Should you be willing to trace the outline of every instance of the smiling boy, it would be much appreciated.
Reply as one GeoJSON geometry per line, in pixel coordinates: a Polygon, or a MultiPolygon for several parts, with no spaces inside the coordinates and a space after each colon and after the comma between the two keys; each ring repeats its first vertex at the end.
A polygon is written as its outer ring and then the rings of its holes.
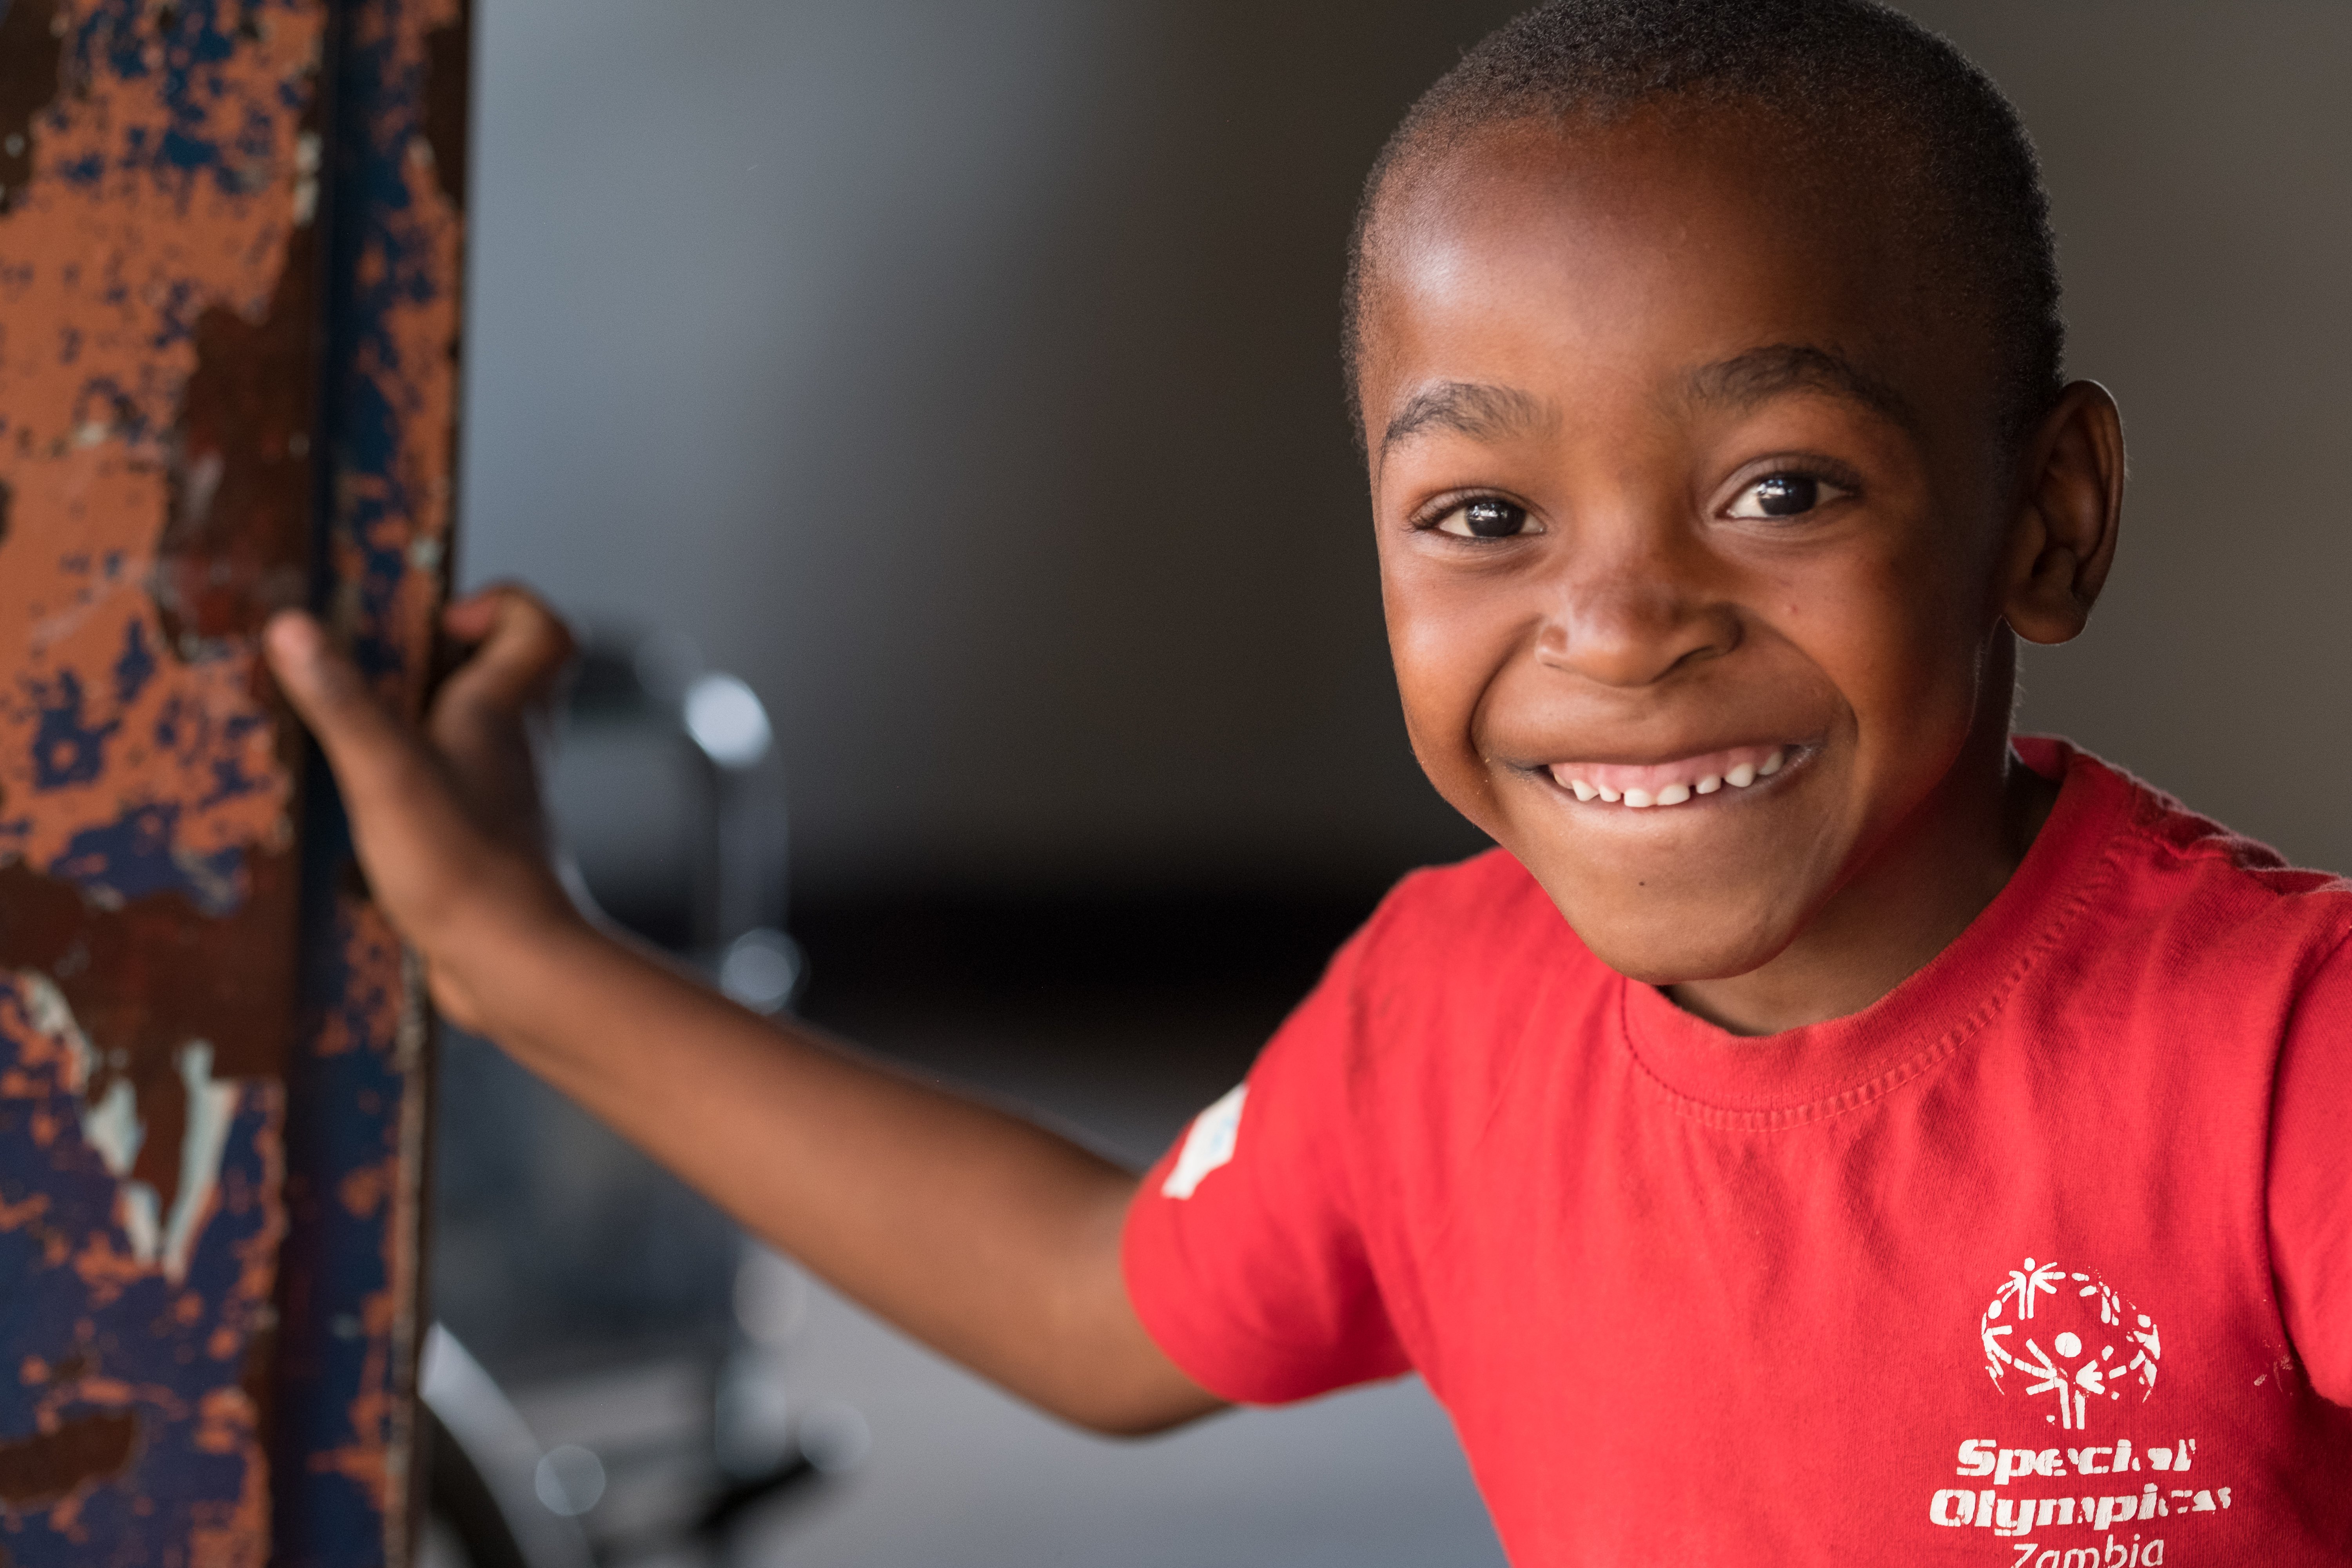
{"type": "Polygon", "coordinates": [[[1400,886],[1252,1070],[1141,1183],[1055,1137],[730,1008],[577,914],[541,855],[521,721],[567,653],[553,618],[512,589],[454,606],[451,632],[481,644],[416,736],[388,719],[304,616],[272,627],[272,661],[338,768],[377,895],[426,962],[436,999],[856,1297],[1040,1405],[1104,1431],[1154,1431],[1234,1401],[1282,1401],[1417,1369],[1449,1409],[1516,1563],[2325,1563],[2352,1558],[2352,1229],[2345,1216],[2352,898],[2060,742],[2011,742],[2017,637],[2059,643],[2082,630],[2116,552],[2124,459],[2116,409],[2096,384],[2062,382],[2054,261],[2033,154],[2005,100],[1946,44],[1864,0],[1559,0],[1487,39],[1418,105],[1373,171],[1349,278],[1348,342],[1394,659],[1412,746],[1437,789],[1501,847],[1400,886]]]}

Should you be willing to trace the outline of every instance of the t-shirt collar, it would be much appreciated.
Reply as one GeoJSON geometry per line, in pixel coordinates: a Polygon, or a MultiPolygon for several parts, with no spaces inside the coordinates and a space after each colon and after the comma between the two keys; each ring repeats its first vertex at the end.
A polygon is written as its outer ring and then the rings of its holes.
{"type": "Polygon", "coordinates": [[[1683,1011],[1652,985],[1620,979],[1625,1041],[1647,1074],[1684,1110],[1705,1119],[1767,1126],[1811,1121],[1864,1103],[1941,1061],[1992,1020],[2094,899],[2111,868],[2118,833],[2132,813],[2135,786],[2120,774],[2060,741],[2021,737],[2014,744],[2021,762],[2062,785],[2050,816],[2006,886],[1948,947],[1880,1000],[1859,1013],[1765,1037],[1738,1037],[1683,1011]]]}

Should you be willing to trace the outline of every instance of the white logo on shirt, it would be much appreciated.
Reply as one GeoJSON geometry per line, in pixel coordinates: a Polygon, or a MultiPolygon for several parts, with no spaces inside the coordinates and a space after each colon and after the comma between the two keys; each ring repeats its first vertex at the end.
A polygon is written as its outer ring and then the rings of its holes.
{"type": "Polygon", "coordinates": [[[1231,1161],[1235,1152],[1240,1122],[1247,1089],[1246,1084],[1236,1087],[1197,1116],[1175,1163],[1160,1189],[1162,1195],[1175,1199],[1190,1199],[1204,1177],[1231,1161]]]}
{"type": "Polygon", "coordinates": [[[1979,1317],[1979,1331],[1987,1372],[2002,1394],[2023,1392],[2028,1411],[2068,1436],[2036,1428],[1960,1441],[1952,1475],[1964,1484],[1938,1486],[1927,1500],[1928,1522],[1947,1529],[1979,1529],[2002,1541],[2023,1568],[2163,1568],[2173,1532],[2198,1533],[2201,1526],[2167,1522],[2183,1516],[2226,1513],[2233,1505],[2232,1488],[2217,1485],[2196,1438],[2183,1435],[2142,1445],[2111,1432],[2104,1444],[2089,1434],[2103,1414],[2147,1401],[2157,1384],[2162,1348],[2158,1325],[2094,1271],[2072,1272],[2055,1262],[2029,1258],[2008,1274],[1979,1317]],[[2072,1531],[2102,1532],[2085,1542],[2072,1531]]]}
{"type": "Polygon", "coordinates": [[[2087,1430],[2093,1400],[2117,1403],[2129,1389],[2145,1401],[2156,1384],[2161,1349],[2158,1326],[2094,1272],[2069,1272],[2054,1262],[2040,1262],[2030,1257],[2010,1273],[1979,1319],[1979,1333],[1990,1377],[2006,1393],[2008,1374],[2021,1373],[2028,1397],[2055,1395],[2055,1408],[2044,1418],[2065,1431],[2087,1430]]]}

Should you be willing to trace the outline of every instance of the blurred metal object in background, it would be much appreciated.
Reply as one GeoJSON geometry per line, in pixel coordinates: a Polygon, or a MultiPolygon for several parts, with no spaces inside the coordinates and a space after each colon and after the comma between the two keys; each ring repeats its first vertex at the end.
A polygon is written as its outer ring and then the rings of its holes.
{"type": "Polygon", "coordinates": [[[810,1285],[796,1268],[772,1252],[753,1247],[739,1279],[738,1309],[749,1342],[718,1370],[706,1408],[681,1422],[639,1409],[627,1373],[598,1394],[591,1379],[588,1402],[604,1406],[602,1428],[592,1443],[566,1442],[544,1449],[528,1420],[494,1380],[445,1327],[436,1326],[428,1339],[420,1393],[425,1414],[426,1499],[416,1568],[600,1568],[653,1557],[726,1563],[736,1561],[738,1530],[766,1505],[822,1478],[856,1469],[872,1447],[863,1413],[840,1401],[819,1401],[802,1413],[785,1402],[781,1354],[806,1315],[810,1285]]]}
{"type": "Polygon", "coordinates": [[[541,1505],[535,1481],[546,1458],[529,1426],[496,1382],[446,1329],[436,1324],[428,1333],[422,1362],[419,1395],[426,1412],[427,1512],[420,1568],[593,1568],[587,1540],[571,1517],[541,1505]]]}
{"type": "MultiPolygon", "coordinates": [[[[436,1292],[440,1315],[501,1379],[652,1354],[725,1355],[738,1337],[731,1309],[740,1243],[734,1225],[645,1157],[483,1042],[452,1033],[445,1055],[436,1292]]],[[[563,710],[548,780],[549,805],[577,892],[612,921],[698,970],[748,1007],[772,1015],[793,1002],[805,967],[786,931],[783,788],[770,721],[755,692],[739,678],[706,668],[691,640],[675,632],[641,635],[590,627],[563,710]]]]}
{"type": "Polygon", "coordinates": [[[551,782],[551,806],[588,895],[617,922],[698,963],[732,998],[765,1015],[783,1010],[799,993],[804,968],[798,948],[785,933],[787,847],[782,788],[770,716],[755,691],[738,676],[707,668],[692,640],[672,631],[640,637],[591,629],[567,709],[565,729],[551,782]]]}
{"type": "MultiPolygon", "coordinates": [[[[868,1442],[862,1415],[837,1403],[801,1413],[787,1397],[785,1353],[808,1293],[805,1278],[621,1140],[480,1040],[452,1033],[444,1058],[436,1302],[442,1319],[427,1395],[446,1441],[433,1461],[436,1568],[571,1568],[678,1552],[724,1563],[737,1523],[773,1497],[856,1464],[868,1442]],[[584,1425],[560,1416],[536,1436],[498,1384],[563,1386],[560,1405],[601,1407],[584,1425]],[[689,1396],[653,1402],[630,1390],[650,1372],[689,1396]]],[[[786,932],[784,803],[772,726],[759,696],[740,677],[707,668],[691,640],[672,632],[642,637],[590,629],[564,709],[548,782],[550,805],[576,897],[702,973],[736,1002],[764,1015],[790,1007],[805,973],[800,949],[786,932]]]]}

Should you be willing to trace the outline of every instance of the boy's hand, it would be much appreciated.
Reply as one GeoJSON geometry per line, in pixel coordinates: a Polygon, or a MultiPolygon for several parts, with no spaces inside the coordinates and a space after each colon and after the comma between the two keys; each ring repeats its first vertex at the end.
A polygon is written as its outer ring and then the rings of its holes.
{"type": "Polygon", "coordinates": [[[551,610],[524,588],[500,585],[468,596],[444,611],[443,627],[455,641],[478,645],[436,694],[421,731],[384,710],[353,665],[330,646],[317,620],[298,611],[273,617],[265,633],[266,656],[283,689],[326,753],[348,808],[359,857],[379,906],[425,963],[435,1003],[454,1024],[478,1031],[486,1026],[483,992],[475,979],[513,937],[579,919],[552,867],[530,736],[573,652],[572,639],[551,610]]]}

